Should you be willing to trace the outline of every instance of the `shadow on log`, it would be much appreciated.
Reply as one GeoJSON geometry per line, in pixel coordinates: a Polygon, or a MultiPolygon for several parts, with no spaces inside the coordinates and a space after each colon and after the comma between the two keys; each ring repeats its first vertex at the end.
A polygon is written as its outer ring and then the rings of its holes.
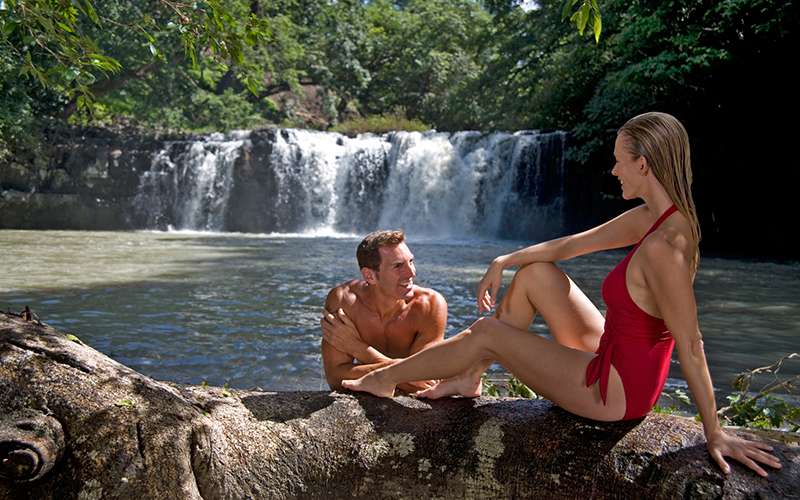
{"type": "Polygon", "coordinates": [[[688,418],[654,414],[640,421],[601,423],[576,417],[543,401],[486,398],[427,401],[401,397],[391,400],[359,395],[317,392],[272,393],[185,386],[151,380],[52,328],[0,313],[0,449],[6,458],[0,478],[0,498],[162,499],[398,497],[483,498],[535,497],[540,498],[796,498],[800,489],[800,460],[797,433],[758,433],[773,445],[784,466],[765,480],[736,464],[728,477],[721,473],[708,457],[700,425],[688,418]]]}

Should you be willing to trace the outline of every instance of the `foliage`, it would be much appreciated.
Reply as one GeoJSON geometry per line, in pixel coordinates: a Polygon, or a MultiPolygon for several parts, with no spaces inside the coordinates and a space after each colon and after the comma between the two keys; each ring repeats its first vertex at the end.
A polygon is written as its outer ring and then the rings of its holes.
{"type": "Polygon", "coordinates": [[[662,406],[657,404],[653,407],[652,412],[658,414],[674,415],[679,413],[679,409],[674,406],[662,406]]]}
{"type": "Polygon", "coordinates": [[[507,382],[508,396],[511,397],[520,397],[530,399],[539,399],[539,396],[534,392],[526,385],[514,376],[510,376],[507,382]]]}
{"type": "MultiPolygon", "coordinates": [[[[0,160],[7,159],[14,148],[26,150],[35,147],[40,129],[64,123],[67,116],[74,123],[106,123],[118,115],[139,118],[147,125],[160,125],[164,103],[181,104],[195,102],[195,109],[205,105],[201,91],[209,73],[231,74],[241,86],[253,92],[260,88],[265,66],[273,61],[246,57],[248,47],[258,44],[265,47],[276,33],[269,19],[257,16],[250,9],[251,3],[243,0],[222,3],[218,0],[195,2],[155,0],[144,5],[133,1],[9,0],[0,4],[0,160]],[[165,79],[176,85],[160,87],[165,79]]],[[[238,118],[214,116],[200,127],[225,126],[235,122],[251,122],[252,113],[245,113],[238,118]]],[[[177,125],[184,125],[190,118],[177,125]]]]}
{"type": "Polygon", "coordinates": [[[691,408],[692,404],[688,395],[684,390],[677,388],[670,392],[666,390],[662,391],[662,396],[666,396],[672,402],[667,406],[663,406],[656,404],[653,408],[651,412],[663,414],[685,414],[687,408],[691,408]]]}
{"type": "Polygon", "coordinates": [[[405,2],[402,9],[394,9],[388,0],[379,0],[369,3],[364,12],[366,27],[370,36],[363,57],[362,65],[370,74],[370,80],[356,96],[362,109],[369,114],[379,113],[383,110],[400,108],[405,109],[408,116],[445,129],[467,128],[480,122],[480,108],[469,101],[478,98],[474,94],[467,96],[465,92],[479,75],[481,68],[474,55],[480,50],[480,38],[484,30],[488,28],[491,18],[478,2],[470,0],[412,0],[405,2]]]}
{"type": "Polygon", "coordinates": [[[418,120],[411,120],[399,113],[393,114],[386,114],[355,118],[342,122],[331,128],[331,131],[353,136],[364,133],[382,134],[392,131],[412,131],[423,132],[431,129],[432,127],[418,120]]]}
{"type": "Polygon", "coordinates": [[[142,9],[135,3],[95,2],[89,0],[75,1],[8,0],[0,16],[3,49],[20,61],[19,76],[32,78],[45,88],[54,88],[85,110],[99,89],[95,84],[121,71],[125,61],[127,71],[143,60],[166,62],[174,57],[180,48],[196,69],[200,53],[221,64],[232,64],[239,68],[242,82],[254,92],[258,86],[259,76],[246,70],[255,69],[244,57],[244,48],[269,37],[269,27],[265,20],[251,13],[246,3],[211,0],[190,3],[168,0],[157,0],[142,9]],[[109,26],[115,29],[105,36],[109,26]]]}
{"type": "MultiPolygon", "coordinates": [[[[0,161],[11,161],[15,148],[28,151],[41,142],[40,131],[66,122],[84,125],[132,123],[145,127],[200,131],[255,127],[270,123],[325,128],[360,117],[371,120],[403,110],[404,116],[443,131],[466,130],[562,129],[574,132],[569,155],[585,173],[604,180],[616,131],[629,117],[653,109],[674,114],[685,124],[692,140],[695,188],[705,244],[762,253],[765,247],[788,253],[782,231],[764,231],[759,238],[741,239],[739,228],[761,225],[766,212],[776,228],[792,223],[782,201],[791,198],[793,182],[775,183],[772,176],[751,174],[753,165],[785,165],[785,154],[774,144],[793,144],[793,127],[774,126],[793,114],[798,77],[785,69],[799,43],[800,4],[789,0],[673,0],[658,2],[611,0],[367,0],[244,0],[187,2],[183,0],[0,0],[0,161]],[[758,200],[759,212],[740,202],[756,193],[770,193],[758,200]],[[594,43],[578,30],[592,31],[594,43]]],[[[353,130],[383,130],[385,126],[347,123],[353,130]]]]}
{"type": "MultiPolygon", "coordinates": [[[[515,397],[531,399],[537,399],[541,398],[526,385],[513,375],[509,375],[505,383],[505,395],[508,397],[515,397]]],[[[483,387],[482,391],[482,395],[486,396],[497,397],[501,397],[501,389],[491,381],[488,378],[484,373],[481,378],[483,387]]]]}
{"type": "Polygon", "coordinates": [[[484,373],[481,377],[482,387],[482,395],[492,397],[500,397],[499,389],[493,382],[489,380],[488,376],[484,373]]]}
{"type": "Polygon", "coordinates": [[[97,78],[97,73],[107,74],[118,72],[121,68],[119,62],[103,54],[96,41],[86,33],[85,24],[101,24],[100,19],[92,3],[88,1],[74,2],[65,0],[45,1],[7,0],[0,14],[0,29],[3,51],[17,62],[19,76],[34,79],[45,88],[54,88],[64,92],[68,97],[90,95],[89,87],[97,78]]]}
{"type": "Polygon", "coordinates": [[[777,375],[786,360],[800,360],[800,354],[792,353],[782,357],[773,364],[742,373],[736,378],[733,384],[735,392],[727,396],[728,406],[719,409],[718,415],[727,425],[731,425],[760,428],[787,428],[794,433],[800,430],[800,407],[792,405],[784,399],[772,395],[777,391],[781,390],[791,393],[797,391],[797,384],[800,380],[800,375],[782,378],[777,375]],[[754,377],[769,375],[769,381],[755,392],[751,392],[751,387],[754,377]]]}
{"type": "Polygon", "coordinates": [[[562,11],[562,19],[569,19],[576,27],[581,36],[583,36],[586,26],[591,24],[596,43],[599,41],[602,30],[602,21],[601,12],[597,0],[567,0],[562,11]]]}

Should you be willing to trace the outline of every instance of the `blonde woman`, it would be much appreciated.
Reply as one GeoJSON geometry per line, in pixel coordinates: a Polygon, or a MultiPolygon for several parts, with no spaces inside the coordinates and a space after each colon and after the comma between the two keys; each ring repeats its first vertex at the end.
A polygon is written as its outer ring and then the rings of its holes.
{"type": "Polygon", "coordinates": [[[398,383],[442,378],[440,384],[417,395],[434,398],[457,394],[474,397],[480,394],[480,375],[495,360],[528,386],[566,410],[584,417],[607,422],[646,416],[656,402],[667,377],[672,349],[677,346],[678,359],[702,419],[709,452],[726,474],[731,470],[724,457],[732,457],[765,477],[767,473],[758,463],[777,468],[781,466],[766,444],[744,440],[724,432],[718,423],[714,395],[698,324],[693,284],[698,264],[699,225],[690,189],[692,178],[688,137],[680,121],[665,113],[646,113],[629,120],[618,132],[614,150],[615,164],[611,173],[620,181],[623,199],[641,198],[644,203],[591,230],[531,246],[493,260],[478,287],[478,307],[481,312],[492,310],[501,283],[503,268],[520,267],[494,316],[480,319],[465,331],[393,365],[373,371],[362,378],[341,383],[346,388],[391,398],[398,383]],[[594,252],[635,245],[603,282],[602,293],[608,309],[605,318],[555,262],[594,252]],[[537,313],[542,315],[555,342],[527,332],[527,328],[537,313]]]}

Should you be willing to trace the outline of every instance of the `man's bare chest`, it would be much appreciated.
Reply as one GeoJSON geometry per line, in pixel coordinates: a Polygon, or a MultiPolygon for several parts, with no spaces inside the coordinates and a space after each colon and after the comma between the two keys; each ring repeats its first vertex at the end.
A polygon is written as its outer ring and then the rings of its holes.
{"type": "Polygon", "coordinates": [[[409,351],[418,331],[418,326],[406,315],[387,321],[382,321],[376,317],[363,317],[354,321],[363,340],[368,344],[390,357],[405,357],[409,355],[409,351]]]}

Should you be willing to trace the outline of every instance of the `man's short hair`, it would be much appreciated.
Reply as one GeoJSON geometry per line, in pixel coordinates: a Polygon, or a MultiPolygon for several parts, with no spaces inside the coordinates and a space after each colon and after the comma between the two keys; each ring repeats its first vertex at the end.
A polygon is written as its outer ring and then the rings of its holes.
{"type": "Polygon", "coordinates": [[[405,235],[403,231],[391,230],[379,230],[371,233],[366,236],[358,246],[356,254],[357,260],[360,268],[368,268],[377,271],[380,266],[381,259],[379,251],[380,247],[397,245],[405,241],[405,235]]]}

